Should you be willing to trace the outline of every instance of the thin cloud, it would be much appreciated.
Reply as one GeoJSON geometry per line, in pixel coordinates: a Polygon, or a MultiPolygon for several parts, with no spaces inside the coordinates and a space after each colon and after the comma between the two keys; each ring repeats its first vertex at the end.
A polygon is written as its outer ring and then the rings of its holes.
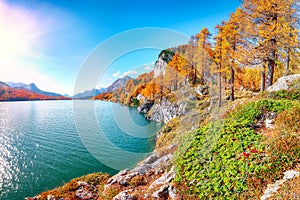
{"type": "Polygon", "coordinates": [[[130,76],[139,74],[137,73],[139,72],[132,70],[126,72],[123,74],[123,78],[125,76],[130,76]]]}
{"type": "Polygon", "coordinates": [[[153,67],[149,65],[146,65],[144,68],[145,71],[148,71],[153,69],[153,67]]]}
{"type": "Polygon", "coordinates": [[[134,70],[132,70],[122,73],[119,71],[118,71],[111,75],[114,77],[117,78],[122,78],[126,76],[133,76],[138,75],[138,72],[134,70]]]}
{"type": "Polygon", "coordinates": [[[121,72],[119,71],[115,72],[117,73],[112,74],[113,77],[119,77],[119,76],[121,72]]]}

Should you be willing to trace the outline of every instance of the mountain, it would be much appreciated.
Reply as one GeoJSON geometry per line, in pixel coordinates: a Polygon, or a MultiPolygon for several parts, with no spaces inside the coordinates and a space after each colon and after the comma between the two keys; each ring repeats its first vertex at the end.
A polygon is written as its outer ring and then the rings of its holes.
{"type": "Polygon", "coordinates": [[[73,96],[72,98],[75,99],[89,99],[95,96],[104,92],[105,90],[105,88],[99,88],[101,89],[96,89],[86,90],[85,92],[79,93],[73,96]]]}
{"type": "Polygon", "coordinates": [[[27,88],[30,88],[28,89],[24,88],[25,86],[26,84],[18,83],[16,84],[20,86],[24,86],[24,87],[12,87],[8,84],[3,82],[0,82],[0,101],[19,101],[38,100],[65,100],[70,99],[63,96],[53,96],[42,94],[29,90],[30,89],[38,89],[34,84],[27,88]]]}
{"type": "Polygon", "coordinates": [[[48,96],[57,97],[64,96],[62,95],[57,93],[44,91],[39,89],[34,83],[28,84],[28,85],[23,83],[7,82],[8,85],[13,88],[23,88],[33,92],[37,92],[36,93],[48,96]]]}
{"type": "Polygon", "coordinates": [[[10,87],[7,83],[3,82],[0,81],[0,88],[1,88],[5,89],[10,87]]]}
{"type": "Polygon", "coordinates": [[[132,79],[131,77],[126,75],[126,76],[123,77],[118,79],[111,84],[110,86],[105,89],[104,93],[111,93],[117,91],[118,89],[123,87],[126,86],[126,82],[131,79],[132,79]]]}

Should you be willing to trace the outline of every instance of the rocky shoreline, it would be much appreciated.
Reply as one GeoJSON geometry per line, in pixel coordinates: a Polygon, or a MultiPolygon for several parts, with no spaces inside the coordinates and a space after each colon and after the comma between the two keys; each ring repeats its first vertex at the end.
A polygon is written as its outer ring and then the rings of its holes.
{"type": "MultiPolygon", "coordinates": [[[[73,197],[64,196],[62,197],[55,196],[51,191],[31,198],[26,198],[26,200],[65,200],[76,199],[80,200],[105,199],[121,200],[170,199],[172,200],[181,199],[181,196],[173,182],[176,175],[176,169],[173,163],[174,154],[178,147],[178,140],[177,143],[172,139],[180,132],[181,133],[194,129],[195,124],[199,124],[199,120],[205,118],[210,111],[210,100],[208,96],[208,88],[198,87],[188,92],[197,97],[197,103],[198,109],[201,109],[201,114],[197,113],[189,104],[194,101],[186,97],[185,100],[180,98],[172,102],[164,97],[157,103],[151,102],[146,100],[137,108],[139,112],[144,113],[147,119],[165,123],[165,126],[156,134],[156,146],[154,152],[142,161],[133,169],[125,169],[111,177],[106,177],[96,184],[92,184],[86,181],[79,179],[74,182],[71,190],[73,197]]],[[[273,184],[268,185],[260,199],[269,199],[284,183],[300,176],[299,169],[284,172],[285,175],[283,179],[277,181],[273,184]]],[[[298,75],[279,80],[277,85],[283,85],[289,83],[291,79],[298,78],[298,75]]],[[[281,86],[271,88],[277,91],[281,89],[281,86]]],[[[267,129],[272,129],[272,126],[268,127],[266,125],[267,129]]],[[[262,124],[266,123],[263,120],[262,124]]]]}

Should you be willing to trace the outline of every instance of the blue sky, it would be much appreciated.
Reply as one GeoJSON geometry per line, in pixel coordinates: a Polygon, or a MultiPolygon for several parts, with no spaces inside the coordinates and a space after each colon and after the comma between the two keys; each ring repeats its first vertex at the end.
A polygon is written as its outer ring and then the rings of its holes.
{"type": "MultiPolygon", "coordinates": [[[[241,4],[241,0],[230,0],[200,1],[184,0],[162,1],[154,0],[150,1],[92,0],[85,1],[81,0],[53,0],[49,1],[37,0],[0,0],[0,55],[5,58],[0,60],[0,81],[9,81],[30,83],[34,82],[42,89],[55,92],[72,94],[75,81],[82,64],[92,50],[101,43],[114,35],[131,29],[147,27],[155,27],[171,29],[182,33],[188,36],[195,34],[205,26],[214,33],[214,26],[224,20],[228,19],[229,15],[241,4]]],[[[155,62],[159,49],[146,49],[127,54],[112,62],[99,84],[103,86],[107,86],[118,77],[131,72],[137,68],[150,69],[151,63],[155,62]]]]}

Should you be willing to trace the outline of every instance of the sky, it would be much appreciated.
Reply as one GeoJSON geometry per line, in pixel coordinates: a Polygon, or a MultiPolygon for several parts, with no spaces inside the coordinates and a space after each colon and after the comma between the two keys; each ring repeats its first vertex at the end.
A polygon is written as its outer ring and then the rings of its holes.
{"type": "MultiPolygon", "coordinates": [[[[125,31],[147,27],[154,27],[174,30],[187,36],[196,35],[204,26],[214,33],[214,26],[229,18],[230,14],[241,4],[241,0],[222,0],[206,1],[182,0],[162,1],[154,0],[150,1],[120,0],[90,0],[86,1],[82,0],[0,0],[0,81],[8,82],[8,81],[28,83],[34,82],[42,90],[72,95],[77,77],[83,64],[91,52],[105,41],[125,31]]],[[[142,72],[151,70],[161,49],[151,49],[147,48],[133,51],[120,56],[111,62],[95,87],[107,87],[115,80],[125,75],[136,76],[142,72]]],[[[123,43],[133,42],[128,40],[123,43]]]]}

